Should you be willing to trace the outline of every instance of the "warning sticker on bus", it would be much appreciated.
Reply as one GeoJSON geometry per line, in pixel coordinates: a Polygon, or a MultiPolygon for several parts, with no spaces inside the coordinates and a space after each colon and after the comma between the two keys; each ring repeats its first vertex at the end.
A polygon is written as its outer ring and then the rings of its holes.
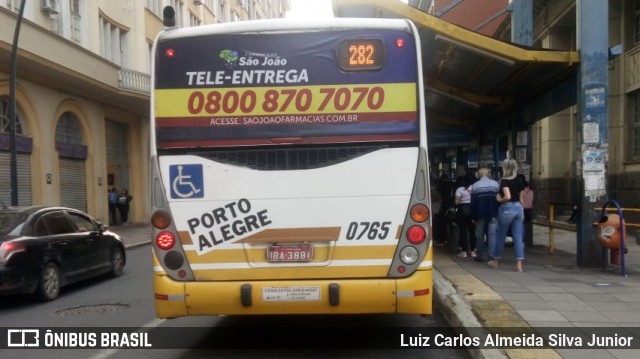
{"type": "Polygon", "coordinates": [[[262,300],[265,302],[308,301],[320,301],[320,286],[309,286],[307,287],[266,287],[262,288],[262,300]]]}

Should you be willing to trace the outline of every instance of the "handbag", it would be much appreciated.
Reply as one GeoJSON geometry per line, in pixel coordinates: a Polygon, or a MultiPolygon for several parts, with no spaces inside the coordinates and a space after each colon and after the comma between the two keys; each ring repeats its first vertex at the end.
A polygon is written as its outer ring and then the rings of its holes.
{"type": "Polygon", "coordinates": [[[450,222],[454,222],[456,221],[458,217],[458,213],[459,209],[458,207],[449,207],[445,213],[445,219],[450,222]]]}

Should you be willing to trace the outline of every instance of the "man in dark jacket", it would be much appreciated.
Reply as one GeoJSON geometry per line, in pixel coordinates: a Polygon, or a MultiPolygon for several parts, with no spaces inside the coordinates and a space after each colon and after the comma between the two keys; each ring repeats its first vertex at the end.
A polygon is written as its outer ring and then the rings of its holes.
{"type": "Polygon", "coordinates": [[[487,237],[487,246],[489,257],[491,260],[496,240],[498,223],[497,224],[498,207],[498,203],[496,199],[496,195],[499,190],[499,183],[490,178],[490,170],[486,168],[481,168],[478,170],[479,180],[472,184],[470,210],[471,208],[471,216],[475,224],[476,244],[476,257],[473,259],[479,262],[483,261],[485,236],[487,237]]]}

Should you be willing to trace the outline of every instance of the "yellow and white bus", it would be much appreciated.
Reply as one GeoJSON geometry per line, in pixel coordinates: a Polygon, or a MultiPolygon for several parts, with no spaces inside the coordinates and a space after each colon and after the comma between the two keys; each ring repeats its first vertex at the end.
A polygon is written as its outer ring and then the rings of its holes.
{"type": "Polygon", "coordinates": [[[301,22],[279,19],[218,24],[191,28],[171,28],[160,32],[153,46],[151,113],[151,160],[153,275],[156,314],[159,318],[227,314],[402,313],[430,314],[432,310],[432,260],[430,204],[424,100],[418,32],[411,22],[398,19],[327,19],[301,22]]]}

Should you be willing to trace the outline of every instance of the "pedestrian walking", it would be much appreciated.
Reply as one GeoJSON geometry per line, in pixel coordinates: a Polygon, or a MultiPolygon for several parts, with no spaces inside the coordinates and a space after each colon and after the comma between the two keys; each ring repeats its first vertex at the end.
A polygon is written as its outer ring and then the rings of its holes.
{"type": "Polygon", "coordinates": [[[517,177],[517,162],[512,159],[505,159],[502,164],[503,176],[500,182],[500,187],[499,191],[496,195],[496,199],[500,204],[498,211],[498,234],[495,247],[493,251],[494,258],[488,262],[489,267],[493,268],[497,268],[503,253],[507,232],[511,232],[514,244],[516,264],[515,269],[519,272],[523,272],[522,263],[524,259],[523,224],[524,216],[521,197],[524,184],[517,177]]]}
{"type": "Polygon", "coordinates": [[[479,180],[474,183],[471,187],[471,200],[470,205],[471,213],[471,217],[474,223],[476,240],[476,256],[474,260],[479,262],[483,261],[485,248],[485,236],[486,238],[486,247],[489,260],[493,258],[493,250],[496,244],[496,240],[498,227],[498,203],[496,199],[496,195],[499,190],[499,186],[498,182],[490,178],[491,174],[489,168],[480,168],[478,171],[479,180]]]}
{"type": "Polygon", "coordinates": [[[458,256],[463,258],[470,257],[475,257],[475,236],[471,219],[470,203],[471,197],[471,185],[474,179],[470,176],[460,176],[457,179],[454,203],[458,208],[458,213],[456,221],[458,228],[458,239],[457,243],[459,248],[458,256]]]}
{"type": "Polygon", "coordinates": [[[117,207],[120,213],[122,224],[128,224],[129,218],[130,203],[133,197],[129,194],[127,189],[122,189],[120,194],[117,199],[117,207]]]}
{"type": "Polygon", "coordinates": [[[109,220],[110,225],[116,225],[118,224],[117,219],[117,203],[118,195],[115,187],[111,188],[108,192],[108,200],[109,210],[110,222],[109,220]]]}

